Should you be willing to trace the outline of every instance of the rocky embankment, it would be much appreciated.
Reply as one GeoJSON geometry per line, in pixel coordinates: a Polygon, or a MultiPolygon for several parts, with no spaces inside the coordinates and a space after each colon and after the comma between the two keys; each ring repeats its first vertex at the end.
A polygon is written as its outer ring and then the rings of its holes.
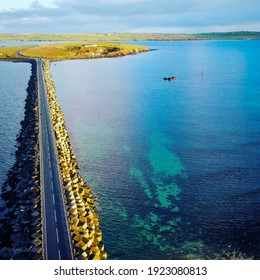
{"type": "Polygon", "coordinates": [[[52,80],[49,69],[50,65],[50,61],[44,61],[43,65],[44,69],[44,73],[52,120],[55,135],[61,173],[63,184],[65,201],[72,238],[72,241],[74,248],[75,259],[99,260],[103,260],[107,259],[107,254],[102,243],[102,233],[100,227],[98,216],[94,209],[94,199],[88,186],[84,182],[78,171],[78,164],[70,143],[70,137],[67,131],[63,114],[55,93],[55,86],[52,80]]]}
{"type": "Polygon", "coordinates": [[[27,97],[25,103],[25,112],[24,119],[21,123],[21,129],[20,133],[17,137],[18,147],[16,151],[16,161],[14,165],[9,171],[5,182],[2,188],[2,193],[1,198],[4,203],[0,210],[0,259],[42,259],[42,237],[40,187],[39,182],[39,145],[38,134],[39,130],[38,123],[38,112],[36,63],[35,60],[30,60],[32,67],[32,72],[27,89],[27,97]]]}

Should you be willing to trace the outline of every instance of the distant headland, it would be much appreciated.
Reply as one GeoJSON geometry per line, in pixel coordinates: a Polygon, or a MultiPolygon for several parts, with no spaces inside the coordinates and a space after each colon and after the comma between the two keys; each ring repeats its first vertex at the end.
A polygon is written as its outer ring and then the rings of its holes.
{"type": "Polygon", "coordinates": [[[82,41],[80,42],[64,42],[52,44],[35,45],[11,46],[0,46],[0,60],[22,60],[25,58],[40,58],[47,59],[51,61],[67,60],[74,59],[86,59],[108,57],[115,57],[141,53],[151,50],[148,47],[135,45],[123,44],[116,42],[86,42],[82,41]]]}
{"type": "Polygon", "coordinates": [[[115,32],[111,33],[83,33],[67,34],[63,33],[49,34],[33,34],[25,33],[27,34],[4,33],[0,34],[0,41],[111,41],[142,41],[159,40],[163,41],[180,40],[260,40],[260,32],[254,31],[236,31],[234,32],[213,32],[209,33],[187,34],[177,34],[155,33],[119,33],[115,32]]]}

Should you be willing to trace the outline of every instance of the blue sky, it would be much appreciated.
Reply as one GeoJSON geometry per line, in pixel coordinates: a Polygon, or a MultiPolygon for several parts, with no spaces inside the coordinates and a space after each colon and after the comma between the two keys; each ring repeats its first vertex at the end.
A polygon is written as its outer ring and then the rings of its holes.
{"type": "Polygon", "coordinates": [[[174,33],[194,33],[216,31],[234,31],[243,30],[260,31],[260,0],[150,0],[41,0],[37,1],[25,0],[0,0],[0,33],[73,33],[96,32],[151,32],[174,33]]]}

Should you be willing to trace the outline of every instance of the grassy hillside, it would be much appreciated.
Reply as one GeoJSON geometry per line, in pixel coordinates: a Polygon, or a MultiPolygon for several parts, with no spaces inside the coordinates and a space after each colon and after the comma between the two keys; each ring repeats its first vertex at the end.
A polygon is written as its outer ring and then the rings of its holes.
{"type": "Polygon", "coordinates": [[[15,59],[21,57],[44,58],[55,61],[60,60],[88,58],[113,57],[118,56],[122,56],[130,54],[136,54],[142,52],[149,51],[148,47],[132,45],[123,44],[119,43],[97,42],[93,43],[79,42],[73,43],[63,43],[43,45],[31,46],[12,46],[0,47],[0,59],[15,59]]]}
{"type": "Polygon", "coordinates": [[[196,34],[194,35],[196,39],[207,40],[246,40],[251,39],[249,40],[256,39],[260,40],[260,32],[255,32],[241,31],[239,32],[234,32],[216,33],[218,32],[212,33],[208,33],[196,34]]]}
{"type": "Polygon", "coordinates": [[[160,34],[156,33],[152,34],[132,33],[86,33],[82,34],[0,34],[0,41],[132,41],[161,40],[180,40],[191,39],[195,37],[193,35],[179,34],[160,34]]]}

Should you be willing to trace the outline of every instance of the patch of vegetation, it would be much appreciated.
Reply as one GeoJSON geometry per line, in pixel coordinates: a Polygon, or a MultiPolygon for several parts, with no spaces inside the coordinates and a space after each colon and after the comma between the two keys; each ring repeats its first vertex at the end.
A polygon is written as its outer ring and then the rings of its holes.
{"type": "Polygon", "coordinates": [[[258,40],[260,39],[260,32],[238,31],[240,32],[224,32],[206,33],[196,34],[194,35],[196,39],[203,40],[255,40],[253,39],[258,40]]]}
{"type": "Polygon", "coordinates": [[[48,59],[54,61],[60,60],[77,59],[85,59],[107,57],[111,57],[122,56],[132,54],[137,54],[141,52],[149,51],[149,48],[144,46],[140,46],[123,44],[119,43],[103,42],[88,43],[84,42],[76,42],[74,43],[62,43],[42,45],[30,46],[16,46],[0,47],[0,59],[15,59],[23,57],[36,58],[43,58],[48,59]]]}
{"type": "Polygon", "coordinates": [[[185,40],[194,39],[194,35],[182,34],[171,34],[149,33],[82,33],[80,34],[0,34],[0,41],[137,41],[160,40],[185,40]]]}
{"type": "Polygon", "coordinates": [[[31,47],[32,46],[9,46],[7,47],[0,47],[0,59],[14,59],[18,57],[18,53],[23,49],[31,47]]]}

